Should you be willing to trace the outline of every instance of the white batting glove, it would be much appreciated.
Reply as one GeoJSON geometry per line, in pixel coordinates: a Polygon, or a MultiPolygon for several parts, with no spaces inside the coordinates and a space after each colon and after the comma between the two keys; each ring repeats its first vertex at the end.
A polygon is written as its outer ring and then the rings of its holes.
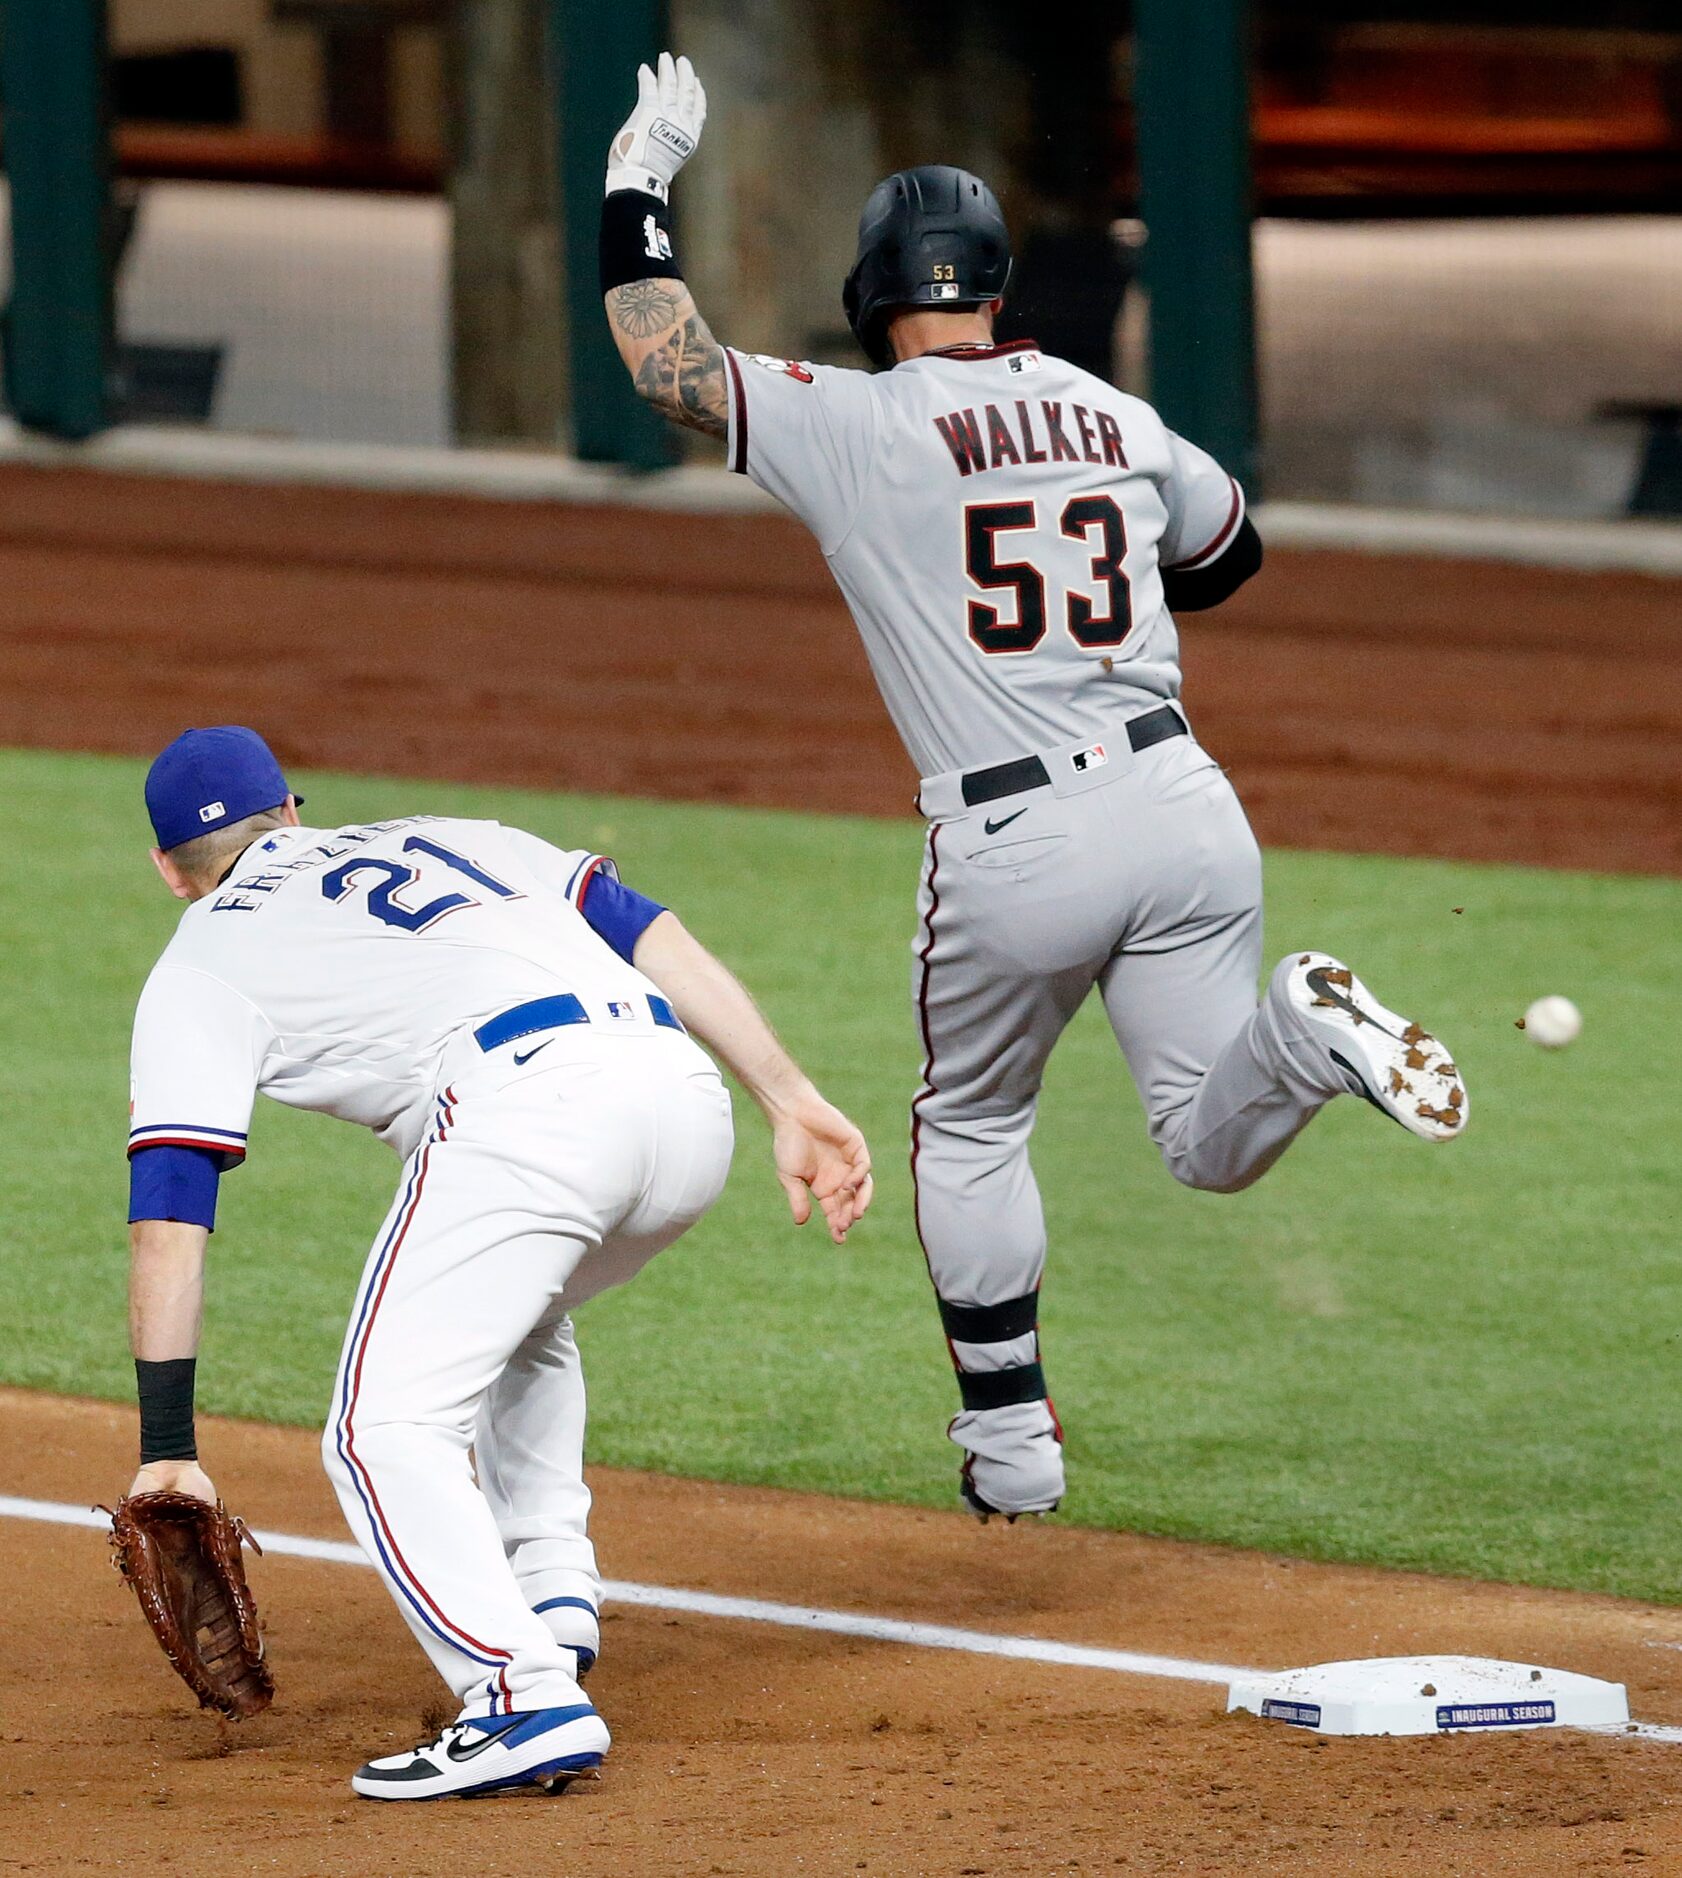
{"type": "Polygon", "coordinates": [[[611,143],[607,164],[606,193],[632,189],[668,199],[670,182],[697,148],[706,115],[706,93],[688,58],[661,52],[655,71],[645,64],[638,69],[638,99],[635,107],[611,143]]]}

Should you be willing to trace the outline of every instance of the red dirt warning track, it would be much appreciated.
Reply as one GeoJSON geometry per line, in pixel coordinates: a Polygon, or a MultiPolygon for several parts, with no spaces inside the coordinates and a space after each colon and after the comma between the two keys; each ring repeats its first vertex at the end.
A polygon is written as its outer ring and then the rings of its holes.
{"type": "MultiPolygon", "coordinates": [[[[280,1692],[269,1714],[234,1728],[202,1714],[162,1660],[95,1532],[0,1518],[0,1569],[11,1589],[0,1666],[0,1871],[169,1871],[190,1878],[250,1870],[316,1878],[553,1872],[572,1878],[842,1878],[1038,1878],[1042,1874],[1302,1872],[1364,1878],[1536,1878],[1536,1874],[1682,1870],[1682,1748],[1573,1734],[1326,1742],[1282,1725],[1224,1716],[1219,1687],[1021,1664],[635,1608],[609,1613],[592,1693],[617,1735],[602,1784],[568,1795],[412,1807],[356,1801],[345,1781],[361,1758],[405,1744],[441,1716],[443,1692],[371,1571],[272,1556],[251,1562],[280,1692]]],[[[1644,1719],[1682,1721],[1682,1613],[1604,1599],[1342,1569],[1047,1525],[979,1528],[966,1517],[598,1470],[597,1537],[610,1576],[1218,1661],[1275,1666],[1345,1655],[1458,1649],[1542,1660],[1625,1680],[1644,1719]]],[[[121,1491],[133,1462],[133,1415],[108,1406],[0,1391],[8,1433],[0,1491],[85,1505],[121,1491]]],[[[208,1421],[202,1451],[228,1501],[260,1528],[343,1537],[310,1434],[208,1421]]]]}
{"type": "MultiPolygon", "coordinates": [[[[876,695],[853,629],[810,538],[792,520],[296,488],[264,488],[10,466],[0,470],[0,743],[150,754],[187,722],[253,721],[291,762],[398,774],[882,814],[908,814],[915,781],[876,695]]],[[[1682,873],[1682,582],[1452,561],[1281,551],[1230,606],[1184,622],[1188,704],[1203,741],[1230,767],[1264,842],[1639,871],[1682,873]]]]}

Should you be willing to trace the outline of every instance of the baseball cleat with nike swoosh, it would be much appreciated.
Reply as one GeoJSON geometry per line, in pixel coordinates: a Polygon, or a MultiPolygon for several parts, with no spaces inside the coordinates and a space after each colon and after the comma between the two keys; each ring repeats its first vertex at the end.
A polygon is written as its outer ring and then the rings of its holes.
{"type": "Polygon", "coordinates": [[[1382,1006],[1346,965],[1324,953],[1299,954],[1289,975],[1287,995],[1293,1007],[1309,1021],[1351,1093],[1358,1094],[1415,1135],[1439,1143],[1463,1134],[1470,1109],[1464,1084],[1446,1046],[1419,1026],[1382,1006]]]}
{"type": "Polygon", "coordinates": [[[454,1722],[435,1739],[406,1752],[369,1761],[352,1777],[352,1788],[360,1796],[380,1800],[419,1800],[490,1795],[532,1785],[555,1791],[576,1780],[594,1778],[610,1743],[609,1730],[591,1705],[584,1704],[454,1722]]]}

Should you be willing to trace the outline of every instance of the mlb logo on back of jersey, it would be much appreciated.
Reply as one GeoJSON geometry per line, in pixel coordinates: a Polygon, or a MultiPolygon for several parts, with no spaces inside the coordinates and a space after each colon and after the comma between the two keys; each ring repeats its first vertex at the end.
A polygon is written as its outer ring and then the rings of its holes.
{"type": "Polygon", "coordinates": [[[1109,761],[1104,744],[1097,743],[1074,753],[1071,758],[1072,766],[1077,773],[1084,773],[1106,765],[1109,761]]]}
{"type": "Polygon", "coordinates": [[[636,1015],[635,1007],[628,1002],[620,1001],[608,1001],[607,1009],[610,1017],[616,1020],[633,1020],[636,1015]]]}
{"type": "Polygon", "coordinates": [[[1041,370],[1043,362],[1041,355],[1036,351],[1025,351],[1012,354],[1007,357],[1007,369],[1011,374],[1020,375],[1041,370]]]}

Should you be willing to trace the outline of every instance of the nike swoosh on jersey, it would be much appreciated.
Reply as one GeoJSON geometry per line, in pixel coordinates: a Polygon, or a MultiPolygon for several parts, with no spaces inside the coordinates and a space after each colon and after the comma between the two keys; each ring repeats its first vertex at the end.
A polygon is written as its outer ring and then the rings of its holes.
{"type": "Polygon", "coordinates": [[[513,1061],[516,1066],[523,1065],[552,1042],[554,1038],[549,1038],[542,1043],[524,1052],[514,1052],[513,1061]]]}
{"type": "Polygon", "coordinates": [[[990,836],[999,832],[1028,811],[1025,807],[995,822],[989,818],[984,824],[986,834],[990,836]]]}

